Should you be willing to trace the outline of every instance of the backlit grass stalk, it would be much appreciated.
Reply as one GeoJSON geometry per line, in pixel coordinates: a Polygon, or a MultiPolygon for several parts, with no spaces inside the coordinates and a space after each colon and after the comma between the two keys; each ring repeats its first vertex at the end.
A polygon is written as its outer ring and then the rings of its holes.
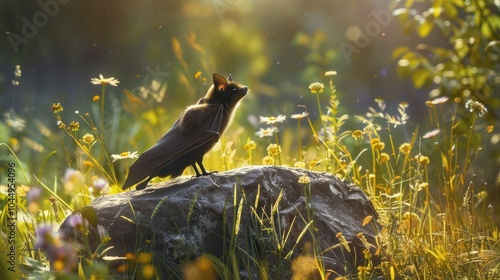
{"type": "MultiPolygon", "coordinates": [[[[324,134],[324,139],[322,140],[324,143],[328,143],[328,133],[327,131],[325,122],[323,118],[324,115],[323,115],[319,99],[319,95],[316,95],[316,96],[318,107],[320,118],[321,123],[323,128],[324,134]]],[[[325,163],[326,170],[328,173],[329,169],[329,162],[328,157],[329,159],[328,152],[328,148],[329,150],[328,144],[326,144],[327,150],[326,152],[325,163]]]]}
{"type": "MultiPolygon", "coordinates": [[[[238,183],[234,185],[232,209],[233,207],[233,215],[232,226],[230,231],[229,236],[226,236],[226,230],[222,231],[224,232],[223,240],[229,239],[229,248],[226,247],[226,242],[224,242],[223,251],[223,255],[222,262],[214,262],[216,265],[216,269],[219,273],[219,276],[223,279],[240,279],[239,268],[239,263],[238,258],[239,254],[238,241],[238,236],[240,228],[241,216],[242,209],[243,205],[243,196],[242,194],[238,204],[238,183]]],[[[225,224],[227,220],[226,202],[223,208],[223,220],[225,224]]]]}
{"type": "Polygon", "coordinates": [[[301,127],[300,123],[301,119],[299,119],[301,118],[297,119],[297,125],[298,143],[298,148],[299,162],[302,162],[302,144],[301,133],[300,131],[301,127]]]}
{"type": "MultiPolygon", "coordinates": [[[[101,86],[101,98],[100,115],[101,113],[100,120],[100,133],[97,135],[100,135],[100,140],[99,142],[101,146],[101,161],[104,162],[106,156],[106,152],[104,144],[104,128],[105,130],[104,123],[104,115],[105,95],[106,85],[118,86],[119,81],[113,77],[108,78],[104,78],[103,75],[99,75],[99,78],[91,78],[91,83],[96,85],[100,84],[101,86]]],[[[108,164],[110,164],[110,169],[112,170],[113,169],[108,156],[108,164]]],[[[116,178],[114,175],[114,182],[116,182],[116,178]]]]}
{"type": "MultiPolygon", "coordinates": [[[[94,124],[90,115],[88,113],[84,115],[89,119],[87,119],[79,113],[80,118],[85,122],[87,126],[91,128],[94,133],[96,140],[100,145],[101,153],[101,163],[94,157],[90,151],[90,146],[88,147],[88,151],[87,155],[91,158],[94,163],[98,162],[102,169],[101,170],[105,176],[109,178],[112,184],[117,184],[118,180],[117,181],[116,173],[113,167],[111,159],[104,145],[104,141],[98,133],[96,133],[94,124]],[[102,165],[106,160],[109,167],[109,172],[106,171],[102,165]]],[[[76,137],[73,139],[77,139],[76,137]]]]}
{"type": "Polygon", "coordinates": [[[248,139],[245,145],[243,147],[244,150],[247,151],[248,155],[248,162],[251,166],[253,163],[253,150],[257,149],[256,148],[256,144],[255,141],[248,139]]]}
{"type": "Polygon", "coordinates": [[[103,175],[104,176],[106,176],[109,181],[114,182],[116,183],[116,179],[111,176],[100,163],[92,154],[87,148],[87,147],[78,140],[71,132],[66,129],[63,129],[66,133],[75,143],[92,161],[94,164],[100,171],[103,175]]]}
{"type": "MultiPolygon", "coordinates": [[[[324,115],[322,111],[321,106],[319,95],[321,93],[324,91],[324,85],[321,83],[316,82],[309,85],[310,92],[316,96],[316,98],[318,109],[320,120],[323,128],[324,134],[324,139],[319,141],[321,141],[326,144],[325,145],[327,149],[325,159],[325,166],[327,173],[329,170],[329,158],[328,154],[329,154],[328,150],[329,148],[327,144],[325,143],[328,143],[328,133],[326,128],[326,124],[324,120],[324,115]]],[[[318,138],[319,140],[319,135],[318,138]]]]}
{"type": "Polygon", "coordinates": [[[466,154],[465,158],[466,164],[466,166],[464,170],[464,173],[468,170],[471,163],[472,162],[470,154],[471,146],[471,142],[473,138],[474,129],[476,121],[476,115],[474,114],[472,114],[472,123],[470,127],[469,134],[467,138],[466,154]]]}
{"type": "Polygon", "coordinates": [[[21,169],[21,173],[24,178],[25,179],[27,184],[31,185],[29,177],[28,177],[23,165],[19,159],[16,154],[8,144],[4,143],[0,143],[0,147],[4,146],[14,158],[17,164],[16,169],[19,168],[21,169]]]}
{"type": "MultiPolygon", "coordinates": [[[[104,114],[105,94],[105,90],[106,84],[104,83],[102,83],[101,88],[101,99],[100,114],[101,112],[100,119],[100,139],[103,141],[100,143],[103,143],[104,139],[104,114]]],[[[104,147],[101,147],[101,160],[104,160],[104,147]]]]}
{"type": "MultiPolygon", "coordinates": [[[[330,76],[329,83],[330,93],[329,110],[332,114],[331,119],[331,126],[333,129],[333,138],[331,144],[327,134],[326,128],[325,131],[326,143],[331,145],[331,153],[333,157],[333,161],[332,172],[334,175],[337,171],[337,164],[341,162],[338,158],[339,151],[338,153],[340,143],[339,138],[340,125],[339,120],[337,115],[338,113],[338,108],[340,103],[337,98],[336,91],[333,81],[333,75],[329,75],[330,76]]],[[[327,77],[330,71],[325,74],[327,77]]]]}
{"type": "Polygon", "coordinates": [[[273,124],[274,130],[274,132],[276,144],[278,148],[277,149],[278,162],[280,166],[282,165],[281,158],[281,151],[278,136],[278,131],[276,123],[273,124]]]}
{"type": "Polygon", "coordinates": [[[303,107],[305,111],[300,114],[295,114],[291,115],[292,120],[293,119],[297,119],[297,123],[298,149],[298,161],[301,162],[302,162],[302,155],[303,157],[302,150],[302,144],[301,125],[301,119],[308,116],[309,115],[307,112],[307,107],[304,105],[298,105],[298,107],[303,107]]]}

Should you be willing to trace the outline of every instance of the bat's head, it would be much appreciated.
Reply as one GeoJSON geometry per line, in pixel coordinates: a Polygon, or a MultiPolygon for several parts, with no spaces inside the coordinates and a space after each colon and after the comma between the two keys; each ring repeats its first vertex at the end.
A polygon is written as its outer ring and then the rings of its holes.
{"type": "Polygon", "coordinates": [[[217,73],[213,73],[213,86],[210,88],[205,97],[210,100],[215,101],[219,103],[231,106],[235,106],[248,92],[248,87],[233,81],[230,73],[227,79],[217,73]]]}

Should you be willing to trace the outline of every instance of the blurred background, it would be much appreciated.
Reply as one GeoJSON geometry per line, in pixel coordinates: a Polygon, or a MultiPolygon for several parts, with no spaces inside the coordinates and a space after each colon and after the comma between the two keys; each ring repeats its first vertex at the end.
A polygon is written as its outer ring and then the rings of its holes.
{"type": "MultiPolygon", "coordinates": [[[[106,77],[113,76],[121,81],[117,94],[124,89],[131,90],[143,84],[149,74],[157,72],[168,87],[165,98],[166,103],[178,102],[179,95],[186,96],[184,105],[205,93],[205,87],[199,87],[196,92],[188,92],[179,79],[179,72],[185,75],[185,83],[195,84],[194,75],[199,70],[208,78],[213,72],[230,73],[240,82],[250,85],[255,99],[271,99],[277,102],[261,102],[258,111],[292,113],[296,104],[309,102],[302,96],[308,93],[308,85],[323,77],[324,71],[335,70],[340,73],[336,79],[337,88],[342,92],[342,103],[349,111],[364,108],[377,97],[383,97],[396,104],[404,100],[412,104],[411,112],[419,112],[426,97],[426,90],[415,90],[410,81],[397,79],[396,61],[390,57],[397,46],[417,44],[413,36],[406,36],[395,17],[377,31],[362,48],[346,57],[340,48],[343,42],[355,47],[351,39],[357,28],[363,29],[374,19],[370,12],[389,11],[389,1],[269,1],[252,0],[156,1],[108,1],[104,3],[73,1],[40,1],[57,5],[53,16],[48,15],[46,20],[39,14],[45,10],[37,1],[20,2],[7,0],[1,2],[1,75],[2,109],[13,107],[18,111],[28,111],[34,115],[45,115],[43,108],[47,108],[54,102],[64,102],[65,106],[76,107],[88,101],[95,92],[88,79],[102,74],[106,77]],[[23,76],[17,89],[16,103],[12,105],[11,84],[15,64],[22,66],[23,76]],[[173,44],[174,37],[182,49],[183,64],[177,59],[173,44]],[[5,31],[26,38],[15,40],[15,48],[5,31]],[[23,18],[32,23],[35,30],[23,29],[26,23],[23,18]],[[32,39],[23,36],[23,32],[33,34],[32,39]],[[202,49],[192,48],[196,45],[202,49]]],[[[440,43],[440,39],[436,36],[430,40],[440,43]]]]}
{"type": "MultiPolygon", "coordinates": [[[[498,44],[493,44],[487,49],[488,42],[498,40],[498,17],[492,18],[478,28],[464,5],[472,5],[467,1],[399,1],[369,0],[333,1],[319,0],[305,1],[265,0],[103,1],[52,0],[28,1],[3,0],[0,4],[0,107],[3,112],[14,112],[28,124],[33,122],[54,131],[58,126],[50,109],[51,104],[60,102],[68,115],[75,111],[87,112],[92,107],[95,113],[98,108],[92,98],[100,93],[101,88],[90,83],[91,77],[114,77],[120,81],[117,87],[107,87],[106,107],[110,115],[117,115],[124,123],[119,128],[131,132],[127,139],[113,138],[114,153],[127,146],[143,151],[171,125],[180,111],[203,95],[210,84],[212,73],[232,74],[235,80],[249,86],[252,92],[244,99],[233,127],[245,127],[242,138],[253,137],[258,125],[258,116],[288,115],[302,112],[305,104],[313,120],[317,119],[316,100],[307,87],[314,82],[329,84],[323,73],[332,69],[338,73],[334,78],[342,114],[363,115],[376,98],[385,98],[388,109],[396,113],[399,102],[407,102],[410,128],[406,134],[397,135],[408,142],[414,129],[420,124],[420,133],[432,129],[432,125],[419,122],[429,114],[424,102],[440,96],[474,98],[486,104],[489,111],[486,122],[497,125],[499,88],[498,44]],[[128,100],[128,106],[140,106],[149,98],[154,100],[157,127],[149,134],[132,124],[139,115],[130,114],[123,102],[128,100]],[[467,81],[453,65],[461,65],[480,70],[466,76],[478,75],[479,86],[467,81]],[[468,55],[458,55],[458,60],[451,59],[459,46],[457,42],[465,38],[468,55]],[[470,20],[469,28],[462,33],[455,28],[470,20]],[[136,140],[139,134],[148,134],[149,142],[136,140]],[[20,66],[23,75],[17,78],[14,73],[16,64],[20,66]],[[450,78],[445,71],[455,71],[456,75],[450,78]],[[474,59],[475,51],[480,59],[474,59]]],[[[497,143],[486,140],[484,157],[493,164],[484,167],[485,180],[491,188],[496,184],[499,162],[497,143]]],[[[483,5],[482,16],[498,15],[498,1],[480,1],[483,5]]],[[[41,142],[39,132],[32,131],[28,138],[41,142]]],[[[357,129],[353,120],[346,129],[357,129]]],[[[38,157],[31,152],[27,157],[38,157]]],[[[17,132],[5,132],[11,136],[17,132]]],[[[328,102],[326,94],[323,101],[328,102]]]]}

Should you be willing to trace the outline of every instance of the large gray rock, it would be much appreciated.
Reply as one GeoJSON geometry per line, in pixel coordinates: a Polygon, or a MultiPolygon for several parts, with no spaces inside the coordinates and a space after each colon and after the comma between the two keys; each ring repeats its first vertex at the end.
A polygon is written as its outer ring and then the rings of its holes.
{"type": "MultiPolygon", "coordinates": [[[[180,263],[205,253],[220,257],[229,246],[229,240],[234,234],[233,224],[243,194],[239,232],[235,243],[241,248],[235,251],[239,254],[241,274],[244,278],[248,273],[257,274],[255,266],[247,255],[264,259],[274,268],[273,262],[288,266],[290,272],[293,260],[303,253],[304,244],[314,239],[323,253],[323,261],[327,270],[333,270],[340,275],[354,273],[358,267],[366,264],[363,252],[365,246],[357,235],[362,232],[368,242],[375,245],[375,237],[378,232],[377,215],[372,204],[359,187],[341,181],[327,173],[313,172],[301,169],[270,166],[256,166],[243,168],[199,178],[179,178],[152,186],[140,191],[130,191],[115,195],[106,195],[94,200],[91,205],[78,211],[90,222],[91,237],[97,235],[96,230],[98,223],[108,230],[111,240],[106,246],[114,247],[105,254],[109,256],[123,256],[128,252],[150,251],[154,253],[157,270],[166,278],[173,271],[177,271],[180,263]],[[310,185],[299,183],[299,176],[307,175],[310,179],[310,185]],[[348,243],[350,252],[340,243],[339,232],[348,243]],[[367,216],[373,216],[371,221],[366,226],[361,225],[367,216]],[[280,249],[276,245],[276,239],[284,246],[280,249]],[[234,203],[234,190],[237,190],[235,208],[234,203]],[[303,229],[313,220],[308,229],[303,229]]],[[[60,229],[67,238],[81,240],[70,225],[67,218],[60,229]]],[[[375,246],[369,246],[374,264],[380,262],[375,255],[375,246]]],[[[114,269],[124,261],[114,261],[110,264],[114,269]]],[[[97,242],[91,238],[91,247],[95,248],[97,242]]]]}

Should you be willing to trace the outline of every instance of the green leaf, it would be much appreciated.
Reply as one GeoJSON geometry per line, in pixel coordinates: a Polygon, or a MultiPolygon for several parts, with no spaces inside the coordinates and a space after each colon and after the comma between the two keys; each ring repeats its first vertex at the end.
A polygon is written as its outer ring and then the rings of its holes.
{"type": "Polygon", "coordinates": [[[443,6],[445,14],[452,19],[454,19],[456,18],[458,13],[457,9],[454,4],[450,1],[444,1],[443,6]]]}
{"type": "Polygon", "coordinates": [[[419,69],[415,71],[412,76],[412,81],[416,89],[423,87],[427,82],[430,77],[430,75],[429,71],[423,69],[419,69]]]}
{"type": "Polygon", "coordinates": [[[394,50],[391,57],[392,59],[396,59],[405,53],[409,52],[411,50],[407,47],[406,46],[402,47],[399,47],[394,50]]]}
{"type": "Polygon", "coordinates": [[[500,46],[500,40],[495,40],[497,41],[493,41],[489,42],[485,48],[485,50],[489,50],[487,49],[492,48],[495,46],[500,46]]]}
{"type": "Polygon", "coordinates": [[[415,0],[407,0],[405,4],[406,9],[407,8],[411,7],[414,1],[415,0]]]}
{"type": "Polygon", "coordinates": [[[427,37],[430,32],[431,32],[434,25],[433,21],[431,21],[426,18],[422,20],[421,19],[420,25],[417,30],[418,33],[420,37],[424,38],[427,37]]]}
{"type": "Polygon", "coordinates": [[[446,59],[454,55],[452,51],[448,50],[449,49],[441,48],[438,47],[433,49],[433,52],[441,61],[446,59]]]}
{"type": "Polygon", "coordinates": [[[403,30],[406,35],[409,35],[413,33],[417,27],[417,22],[413,20],[409,20],[405,21],[403,26],[403,30]]]}
{"type": "Polygon", "coordinates": [[[490,28],[489,25],[485,24],[482,24],[481,29],[481,33],[484,38],[490,38],[492,37],[492,33],[490,28]]]}
{"type": "Polygon", "coordinates": [[[408,20],[409,14],[410,14],[409,9],[404,8],[400,8],[393,11],[392,14],[397,17],[402,21],[404,21],[408,20]]]}

